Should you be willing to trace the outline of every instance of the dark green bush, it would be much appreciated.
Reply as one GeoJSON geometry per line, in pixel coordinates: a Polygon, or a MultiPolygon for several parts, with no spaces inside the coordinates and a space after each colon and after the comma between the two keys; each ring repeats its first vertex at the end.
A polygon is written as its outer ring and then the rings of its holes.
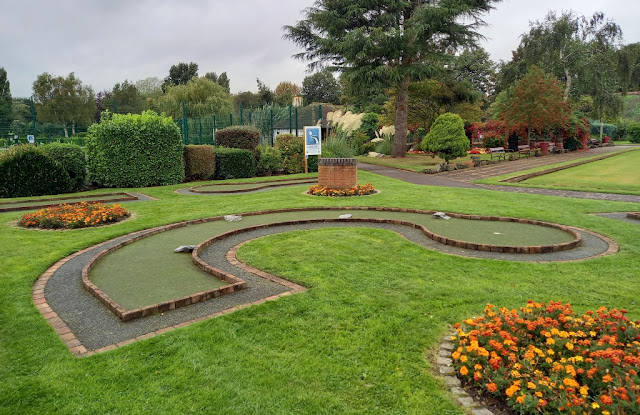
{"type": "Polygon", "coordinates": [[[209,145],[186,145],[184,148],[185,180],[189,181],[196,180],[203,180],[212,178],[215,172],[215,150],[213,146],[209,145]]]}
{"type": "Polygon", "coordinates": [[[222,129],[216,132],[216,144],[221,147],[247,149],[251,151],[255,151],[257,146],[258,146],[260,134],[259,130],[253,127],[245,126],[233,126],[222,129]]]}
{"type": "MultiPolygon", "coordinates": [[[[283,166],[286,173],[291,174],[300,173],[304,172],[304,141],[303,137],[297,137],[291,134],[279,134],[276,139],[276,143],[275,147],[281,151],[283,158],[283,166]]],[[[308,172],[317,172],[317,156],[309,156],[308,161],[308,172]]]]}
{"type": "Polygon", "coordinates": [[[160,116],[151,111],[146,111],[141,114],[114,114],[112,118],[103,117],[101,123],[90,126],[87,146],[88,150],[90,179],[102,187],[138,187],[175,184],[184,181],[183,145],[179,130],[171,118],[160,116]]]}
{"type": "Polygon", "coordinates": [[[581,143],[577,138],[573,137],[567,137],[564,142],[564,148],[570,151],[574,151],[582,148],[581,143]]]}
{"type": "Polygon", "coordinates": [[[59,163],[67,172],[73,184],[73,191],[79,191],[85,187],[87,176],[87,163],[86,154],[80,146],[72,144],[52,143],[42,147],[43,151],[59,163]]]}
{"type": "Polygon", "coordinates": [[[369,139],[372,139],[376,137],[375,133],[379,130],[379,115],[376,113],[369,112],[364,114],[361,121],[361,125],[358,131],[366,134],[369,139]]]}
{"type": "MultiPolygon", "coordinates": [[[[358,155],[365,154],[366,149],[372,147],[367,145],[371,139],[369,135],[362,131],[356,131],[351,134],[350,141],[357,154],[358,155]]],[[[375,144],[374,147],[375,149],[375,144]]],[[[369,150],[372,151],[374,150],[369,150]]]]}
{"type": "Polygon", "coordinates": [[[72,181],[63,166],[41,150],[30,145],[13,146],[0,156],[0,197],[19,197],[48,195],[72,192],[73,186],[72,181]]]}
{"type": "Polygon", "coordinates": [[[282,154],[278,149],[268,146],[258,146],[256,154],[257,160],[257,174],[260,176],[270,176],[279,169],[282,168],[283,161],[282,154]]]}
{"type": "Polygon", "coordinates": [[[216,147],[215,179],[218,180],[244,178],[254,177],[256,174],[256,168],[254,154],[249,150],[232,148],[216,147]]]}
{"type": "Polygon", "coordinates": [[[633,143],[640,143],[640,122],[633,122],[627,125],[626,131],[627,135],[627,139],[633,143]]]}
{"type": "Polygon", "coordinates": [[[422,149],[436,154],[447,162],[448,165],[450,160],[467,155],[467,151],[470,147],[470,143],[465,133],[464,127],[464,123],[459,115],[450,113],[446,113],[439,116],[432,125],[431,129],[422,142],[422,149]]]}

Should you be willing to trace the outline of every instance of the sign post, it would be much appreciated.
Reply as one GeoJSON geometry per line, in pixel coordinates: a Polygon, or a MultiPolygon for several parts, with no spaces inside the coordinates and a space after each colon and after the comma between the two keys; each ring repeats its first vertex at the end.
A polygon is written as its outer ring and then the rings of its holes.
{"type": "Polygon", "coordinates": [[[305,173],[308,173],[308,155],[321,155],[321,126],[304,126],[304,144],[305,142],[304,150],[304,154],[305,173]]]}

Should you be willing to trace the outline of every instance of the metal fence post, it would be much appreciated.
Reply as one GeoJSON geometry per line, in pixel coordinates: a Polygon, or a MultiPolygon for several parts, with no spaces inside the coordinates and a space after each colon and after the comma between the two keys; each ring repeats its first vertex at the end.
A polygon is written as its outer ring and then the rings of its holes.
{"type": "Polygon", "coordinates": [[[231,113],[229,114],[230,118],[230,126],[234,125],[233,124],[233,114],[231,113]]]}
{"type": "Polygon", "coordinates": [[[117,100],[113,99],[113,113],[116,114],[117,112],[117,106],[116,101],[117,100]]]}
{"type": "Polygon", "coordinates": [[[201,144],[202,144],[202,119],[203,118],[199,117],[199,138],[198,143],[201,144]]]}
{"type": "Polygon", "coordinates": [[[293,133],[292,132],[292,105],[289,105],[289,134],[293,133]]]}
{"type": "Polygon", "coordinates": [[[295,110],[295,121],[296,137],[298,136],[298,107],[296,107],[295,110]]]}
{"type": "Polygon", "coordinates": [[[212,145],[216,146],[216,132],[217,128],[216,121],[216,117],[217,116],[213,115],[213,128],[212,145]]]}
{"type": "Polygon", "coordinates": [[[36,130],[36,116],[35,107],[33,99],[33,96],[31,96],[31,102],[30,100],[32,116],[33,123],[32,123],[34,139],[35,141],[37,131],[36,130]]]}

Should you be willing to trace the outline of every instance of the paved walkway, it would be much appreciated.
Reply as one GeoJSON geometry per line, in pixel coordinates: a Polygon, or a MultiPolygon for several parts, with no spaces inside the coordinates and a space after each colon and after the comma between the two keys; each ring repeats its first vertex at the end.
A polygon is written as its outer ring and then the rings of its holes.
{"type": "Polygon", "coordinates": [[[563,154],[556,154],[543,157],[531,157],[513,161],[506,161],[499,164],[435,174],[428,174],[418,173],[381,166],[363,163],[358,164],[359,169],[416,184],[431,186],[484,189],[508,192],[535,194],[586,199],[633,202],[640,203],[640,196],[605,193],[547,189],[496,185],[472,184],[473,181],[557,163],[565,162],[589,156],[604,155],[613,151],[629,148],[628,146],[620,146],[616,147],[605,147],[593,149],[588,152],[574,152],[563,154]]]}

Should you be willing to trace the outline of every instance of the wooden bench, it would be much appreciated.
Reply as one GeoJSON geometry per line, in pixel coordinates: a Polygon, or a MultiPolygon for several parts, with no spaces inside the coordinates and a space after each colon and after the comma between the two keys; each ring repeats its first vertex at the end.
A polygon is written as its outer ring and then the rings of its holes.
{"type": "Polygon", "coordinates": [[[492,160],[495,154],[499,161],[500,159],[505,160],[506,158],[507,152],[513,152],[513,151],[509,149],[505,149],[504,147],[497,147],[493,148],[489,148],[490,156],[492,160]]]}
{"type": "Polygon", "coordinates": [[[528,158],[531,154],[531,149],[529,145],[518,145],[518,151],[519,157],[523,155],[526,155],[528,158]]]}

